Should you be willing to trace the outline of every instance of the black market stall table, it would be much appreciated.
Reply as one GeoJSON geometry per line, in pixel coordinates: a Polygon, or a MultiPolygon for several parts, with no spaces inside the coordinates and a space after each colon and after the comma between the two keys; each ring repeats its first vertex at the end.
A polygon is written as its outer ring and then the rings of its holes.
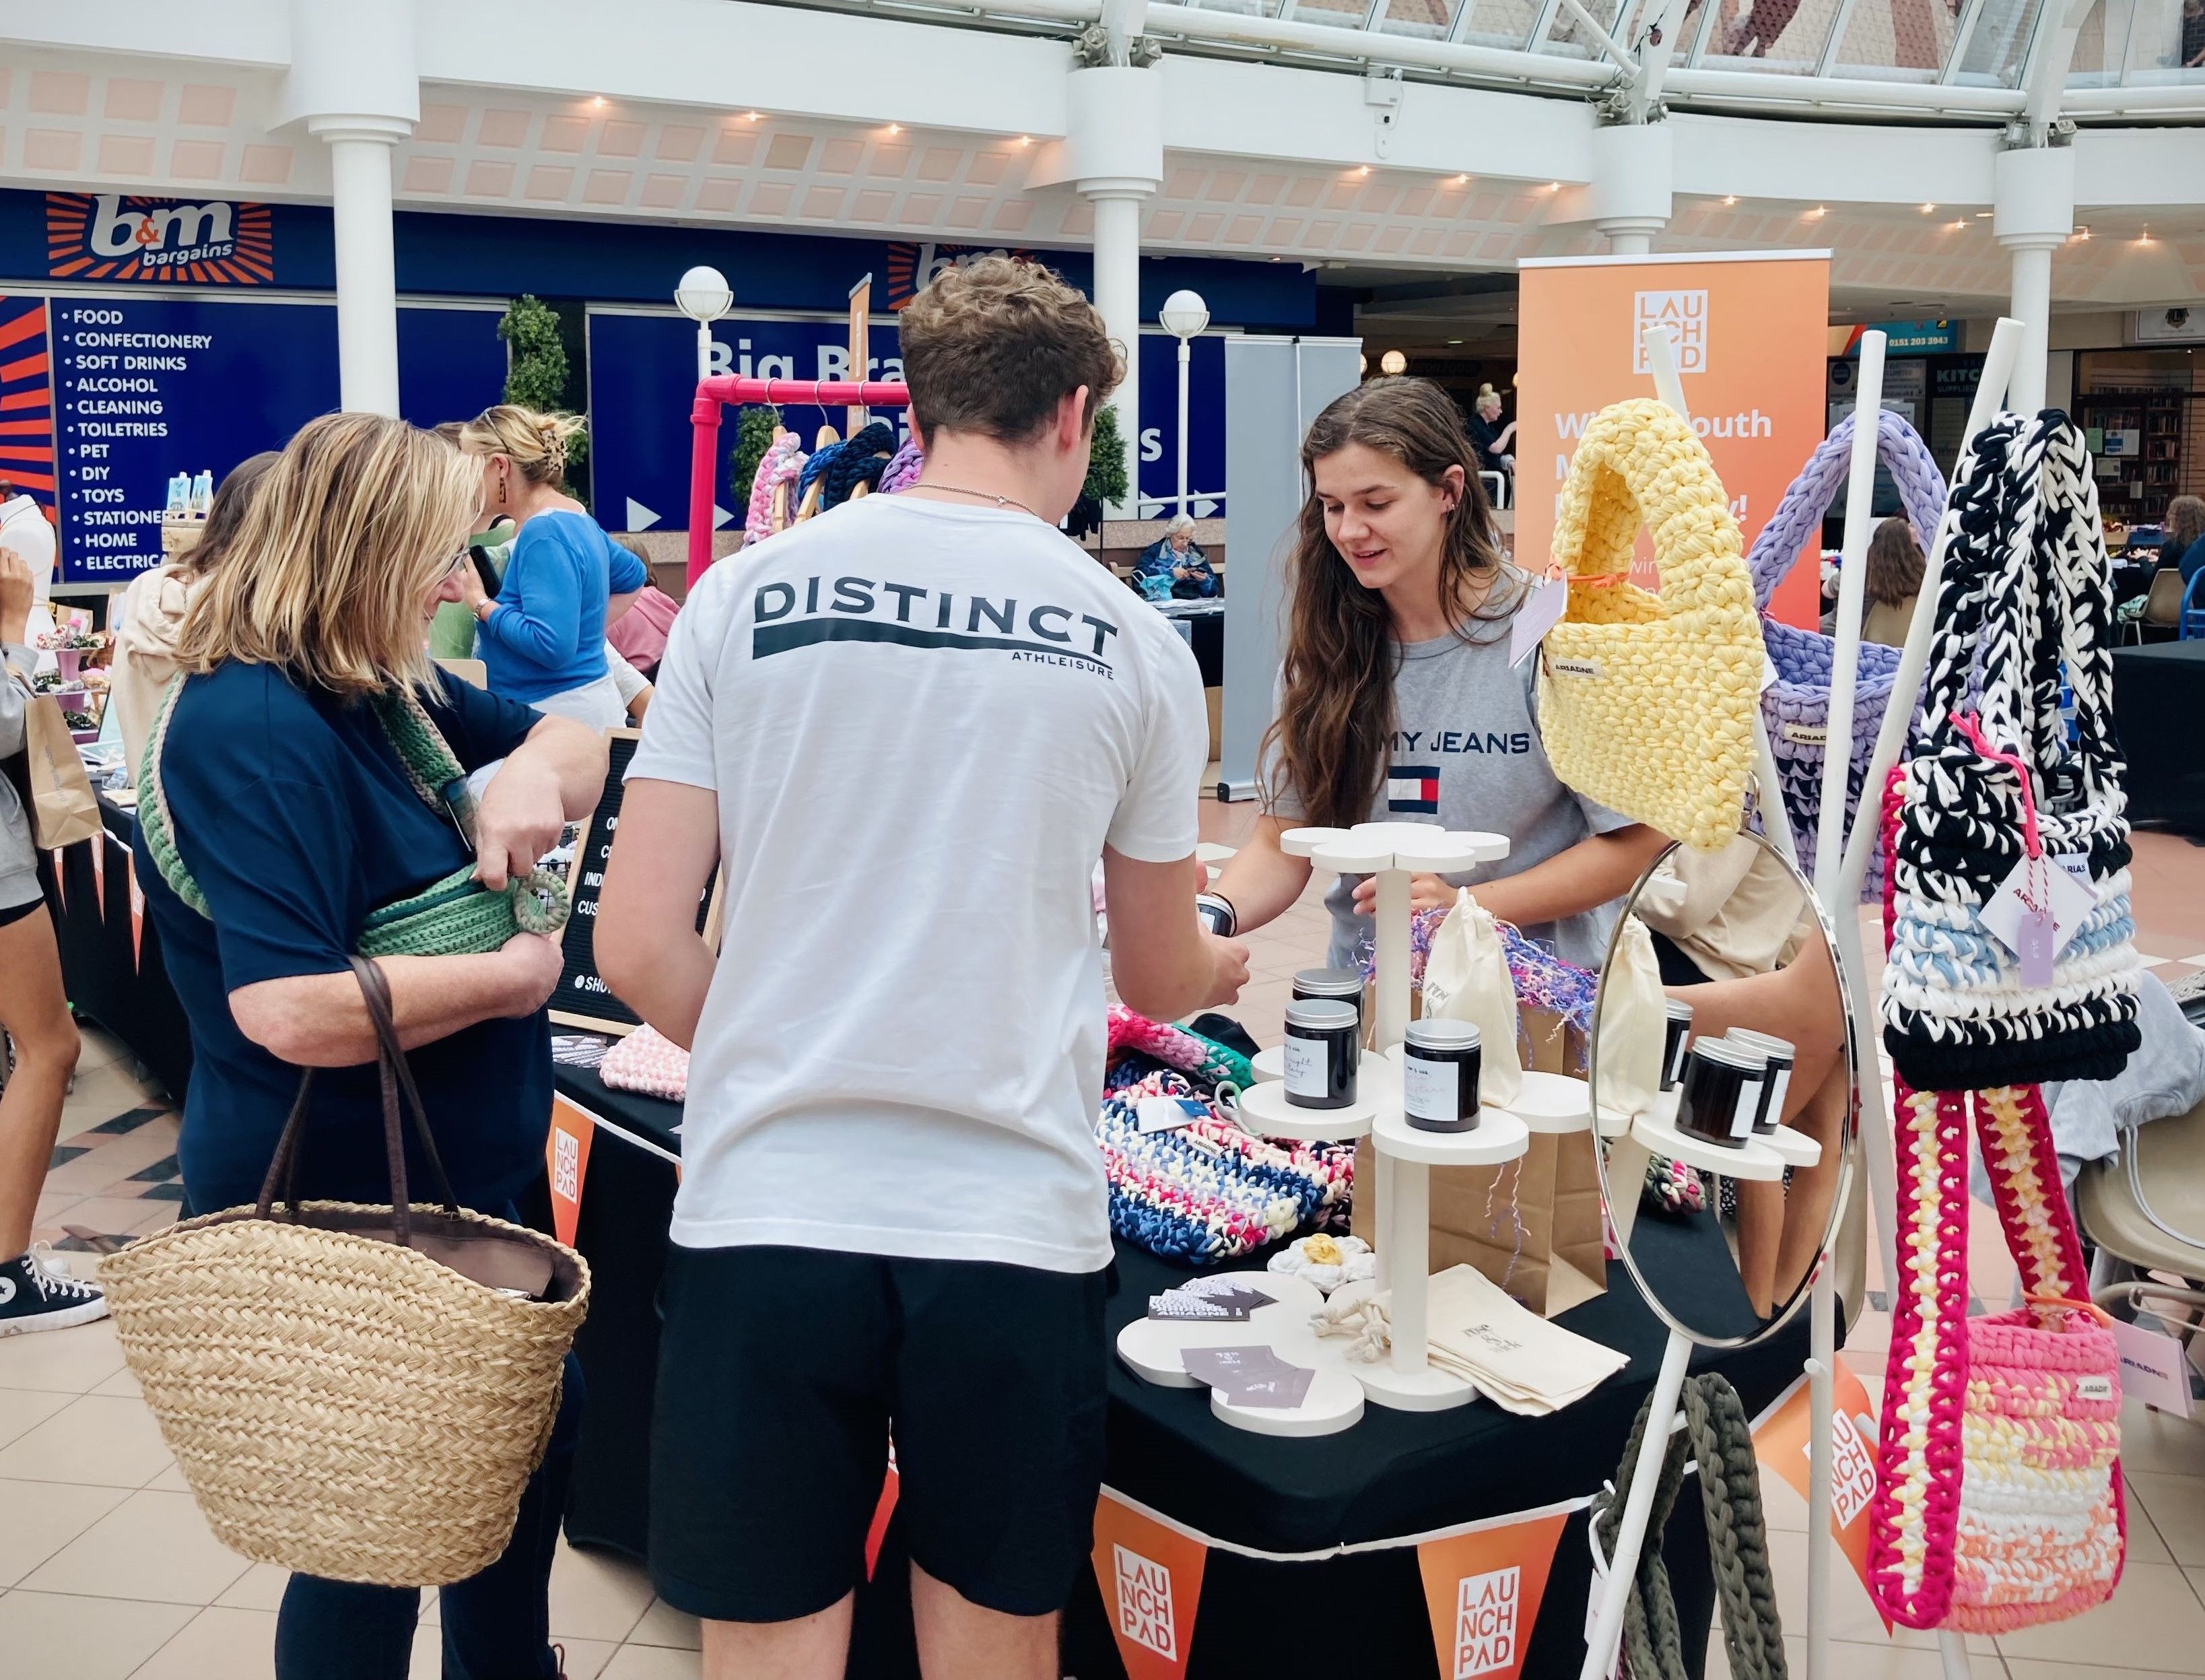
{"type": "Polygon", "coordinates": [[[1205,688],[1221,687],[1223,681],[1223,634],[1225,605],[1223,599],[1209,599],[1153,603],[1171,622],[1195,654],[1205,688]]]}
{"type": "MultiPolygon", "coordinates": [[[[1665,1337],[1619,1262],[1610,1264],[1608,1293],[1560,1316],[1559,1324],[1630,1356],[1630,1367],[1572,1407],[1545,1419],[1514,1416],[1484,1401],[1453,1411],[1418,1414],[1372,1407],[1352,1429],[1319,1439],[1281,1439],[1237,1431],[1212,1417],[1206,1391],[1149,1386],[1111,1359],[1103,1516],[1132,1511],[1132,1533],[1155,1534],[1174,1556],[1156,1564],[1114,1524],[1098,1523],[1099,1554],[1116,1559],[1120,1601],[1106,1606],[1096,1573],[1083,1574],[1066,1618],[1062,1672],[1102,1680],[1126,1673],[1111,1627],[1146,1564],[1157,1590],[1140,1599],[1153,1641],[1168,1641],[1189,1677],[1335,1672],[1363,1680],[1479,1672],[1574,1677],[1582,1661],[1590,1563],[1582,1501],[1613,1474],[1632,1418],[1651,1385],[1665,1337]],[[1530,1567],[1492,1570],[1488,1588],[1535,1614],[1512,1636],[1529,1641],[1492,1671],[1439,1662],[1433,1628],[1442,1611],[1435,1549],[1467,1526],[1497,1520],[1560,1530],[1541,1594],[1530,1567]]],[[[574,1241],[593,1268],[593,1307],[577,1343],[589,1398],[567,1522],[569,1540],[643,1553],[648,1526],[648,1440],[659,1324],[656,1302],[681,1145],[679,1106],[607,1089],[590,1069],[559,1067],[557,1127],[592,1135],[553,1151],[575,1164],[574,1241]]],[[[898,1526],[891,1518],[873,1582],[861,1594],[851,1676],[913,1675],[898,1526]]],[[[1698,1673],[1714,1593],[1697,1502],[1689,1488],[1670,1522],[1666,1548],[1692,1671],[1698,1673]]],[[[1750,1415],[1768,1405],[1798,1378],[1808,1346],[1804,1312],[1780,1336],[1744,1352],[1697,1355],[1694,1369],[1720,1369],[1738,1388],[1750,1415]]],[[[1111,1336],[1189,1270],[1120,1242],[1108,1326],[1111,1336]]],[[[1709,1266],[1709,1287],[1736,1290],[1735,1268],[1709,1266]]],[[[1447,1570],[1446,1592],[1489,1578],[1447,1570]]]]}
{"type": "Polygon", "coordinates": [[[2131,821],[2164,823],[2190,834],[2205,833],[2205,639],[2116,648],[2113,652],[2115,725],[2126,764],[2127,815],[2131,821]]]}
{"type": "Polygon", "coordinates": [[[165,970],[155,925],[146,916],[132,874],[134,813],[101,793],[99,801],[104,833],[98,838],[39,856],[40,875],[55,921],[67,993],[78,1014],[114,1034],[179,1104],[183,1099],[192,1060],[188,1025],[165,970]]]}

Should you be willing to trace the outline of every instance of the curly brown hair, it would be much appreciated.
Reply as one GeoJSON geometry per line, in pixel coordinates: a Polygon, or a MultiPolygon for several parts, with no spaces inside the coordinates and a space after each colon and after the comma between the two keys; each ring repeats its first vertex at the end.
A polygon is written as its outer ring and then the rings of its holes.
{"type": "Polygon", "coordinates": [[[2177,558],[2205,533],[2205,499],[2185,494],[2171,499],[2163,524],[2161,554],[2170,558],[2177,558]]]}
{"type": "Polygon", "coordinates": [[[1125,350],[1108,336],[1100,314],[1085,297],[1044,266],[1001,257],[986,257],[943,271],[900,313],[899,332],[913,426],[924,446],[935,427],[984,435],[1007,444],[1023,443],[1038,432],[1066,396],[1084,386],[1087,391],[1085,420],[1091,426],[1098,407],[1123,380],[1125,350]]]}
{"type": "Polygon", "coordinates": [[[1466,620],[1455,633],[1469,641],[1475,624],[1503,623],[1517,608],[1519,588],[1495,589],[1505,567],[1471,444],[1453,401],[1441,385],[1419,378],[1379,378],[1341,396],[1320,413],[1304,439],[1300,461],[1311,489],[1301,513],[1287,574],[1290,614],[1279,714],[1264,737],[1263,760],[1275,763],[1313,825],[1343,827],[1367,820],[1388,759],[1395,718],[1394,682],[1401,658],[1385,598],[1358,581],[1328,537],[1313,479],[1318,461],[1358,444],[1392,456],[1429,484],[1441,486],[1451,468],[1460,468],[1464,489],[1447,519],[1439,575],[1440,599],[1458,605],[1466,620]]]}

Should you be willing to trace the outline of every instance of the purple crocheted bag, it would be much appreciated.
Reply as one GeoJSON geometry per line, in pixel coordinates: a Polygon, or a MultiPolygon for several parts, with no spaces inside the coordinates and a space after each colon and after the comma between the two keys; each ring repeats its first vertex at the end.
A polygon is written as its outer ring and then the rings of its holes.
{"type": "MultiPolygon", "coordinates": [[[[1834,642],[1830,636],[1778,622],[1767,612],[1773,593],[1815,537],[1849,469],[1854,419],[1849,414],[1819,446],[1756,539],[1748,557],[1767,651],[1778,675],[1761,699],[1802,868],[1812,873],[1831,692],[1834,642]]],[[[1946,498],[1946,486],[1927,446],[1906,420],[1889,410],[1879,411],[1878,455],[1897,484],[1911,525],[1925,554],[1932,545],[1946,498]]],[[[1847,825],[1857,811],[1864,779],[1897,674],[1900,650],[1864,642],[1859,648],[1846,800],[1847,825]]],[[[1870,865],[1862,902],[1881,899],[1882,861],[1879,852],[1870,865]]]]}

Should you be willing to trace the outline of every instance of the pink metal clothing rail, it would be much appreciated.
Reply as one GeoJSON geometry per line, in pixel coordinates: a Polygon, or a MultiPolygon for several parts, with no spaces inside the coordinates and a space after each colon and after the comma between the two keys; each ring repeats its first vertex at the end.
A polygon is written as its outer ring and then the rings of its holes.
{"type": "Polygon", "coordinates": [[[698,382],[692,407],[692,456],[688,535],[687,581],[692,588],[710,564],[721,412],[723,406],[758,403],[875,408],[905,407],[910,402],[908,385],[900,382],[829,382],[716,376],[698,382]]]}

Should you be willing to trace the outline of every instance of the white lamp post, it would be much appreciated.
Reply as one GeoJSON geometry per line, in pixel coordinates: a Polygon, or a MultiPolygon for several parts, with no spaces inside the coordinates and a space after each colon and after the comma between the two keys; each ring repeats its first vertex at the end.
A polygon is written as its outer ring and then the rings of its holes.
{"type": "Polygon", "coordinates": [[[1168,298],[1159,314],[1160,324],[1178,340],[1178,455],[1177,503],[1179,515],[1186,515],[1189,509],[1189,396],[1192,339],[1204,331],[1209,319],[1205,301],[1192,290],[1180,289],[1168,298]]]}
{"type": "Polygon", "coordinates": [[[725,277],[715,268],[699,265],[684,272],[673,295],[680,312],[697,323],[698,342],[697,349],[698,378],[701,380],[710,376],[711,343],[710,325],[726,313],[732,304],[732,293],[725,277]]]}

